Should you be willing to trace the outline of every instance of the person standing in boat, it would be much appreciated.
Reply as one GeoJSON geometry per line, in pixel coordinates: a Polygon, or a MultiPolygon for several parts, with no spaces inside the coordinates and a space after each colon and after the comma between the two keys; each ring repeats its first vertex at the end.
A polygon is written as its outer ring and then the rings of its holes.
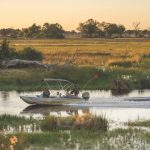
{"type": "Polygon", "coordinates": [[[43,92],[43,98],[49,98],[50,97],[50,93],[48,89],[46,87],[43,92]]]}

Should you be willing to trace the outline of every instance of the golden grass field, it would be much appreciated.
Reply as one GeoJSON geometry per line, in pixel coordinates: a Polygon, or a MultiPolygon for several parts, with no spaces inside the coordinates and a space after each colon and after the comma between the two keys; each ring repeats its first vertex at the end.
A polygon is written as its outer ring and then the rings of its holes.
{"type": "MultiPolygon", "coordinates": [[[[10,40],[10,46],[15,48],[20,51],[21,50],[25,47],[32,47],[40,51],[44,54],[44,62],[47,63],[63,63],[68,62],[68,63],[72,62],[76,65],[83,66],[106,66],[110,64],[108,63],[116,62],[131,61],[136,62],[141,61],[142,56],[145,55],[149,58],[150,52],[150,39],[75,39],[49,40],[43,40],[38,39],[40,40],[10,40]]],[[[144,60],[149,62],[149,59],[144,60]]]]}

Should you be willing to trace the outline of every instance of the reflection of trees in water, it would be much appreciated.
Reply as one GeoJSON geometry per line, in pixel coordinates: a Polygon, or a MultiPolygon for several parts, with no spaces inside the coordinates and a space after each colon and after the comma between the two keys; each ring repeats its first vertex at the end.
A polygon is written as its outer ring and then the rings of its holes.
{"type": "Polygon", "coordinates": [[[1,96],[2,100],[7,101],[9,98],[9,92],[2,91],[1,94],[1,96]]]}

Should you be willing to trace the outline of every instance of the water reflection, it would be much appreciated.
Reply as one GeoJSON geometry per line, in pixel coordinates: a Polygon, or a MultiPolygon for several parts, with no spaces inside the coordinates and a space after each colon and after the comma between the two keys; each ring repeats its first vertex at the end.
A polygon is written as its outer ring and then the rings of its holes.
{"type": "Polygon", "coordinates": [[[75,107],[74,109],[74,107],[66,106],[41,106],[31,105],[33,106],[29,106],[24,109],[21,113],[22,114],[39,114],[39,113],[45,116],[50,115],[56,112],[56,115],[61,116],[70,115],[77,114],[79,109],[75,107]]]}

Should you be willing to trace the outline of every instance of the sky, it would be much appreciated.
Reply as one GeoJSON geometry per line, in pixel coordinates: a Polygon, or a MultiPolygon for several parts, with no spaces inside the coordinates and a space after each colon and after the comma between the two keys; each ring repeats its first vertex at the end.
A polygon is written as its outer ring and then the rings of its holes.
{"type": "Polygon", "coordinates": [[[103,21],[111,23],[124,24],[126,28],[131,29],[133,28],[133,22],[141,22],[141,28],[150,28],[150,0],[0,0],[0,28],[9,28],[7,27],[16,28],[20,28],[27,27],[35,23],[41,25],[47,22],[52,23],[56,23],[56,22],[61,24],[65,30],[73,30],[77,28],[79,23],[84,22],[88,19],[93,18],[100,22],[104,22],[103,21]]]}

